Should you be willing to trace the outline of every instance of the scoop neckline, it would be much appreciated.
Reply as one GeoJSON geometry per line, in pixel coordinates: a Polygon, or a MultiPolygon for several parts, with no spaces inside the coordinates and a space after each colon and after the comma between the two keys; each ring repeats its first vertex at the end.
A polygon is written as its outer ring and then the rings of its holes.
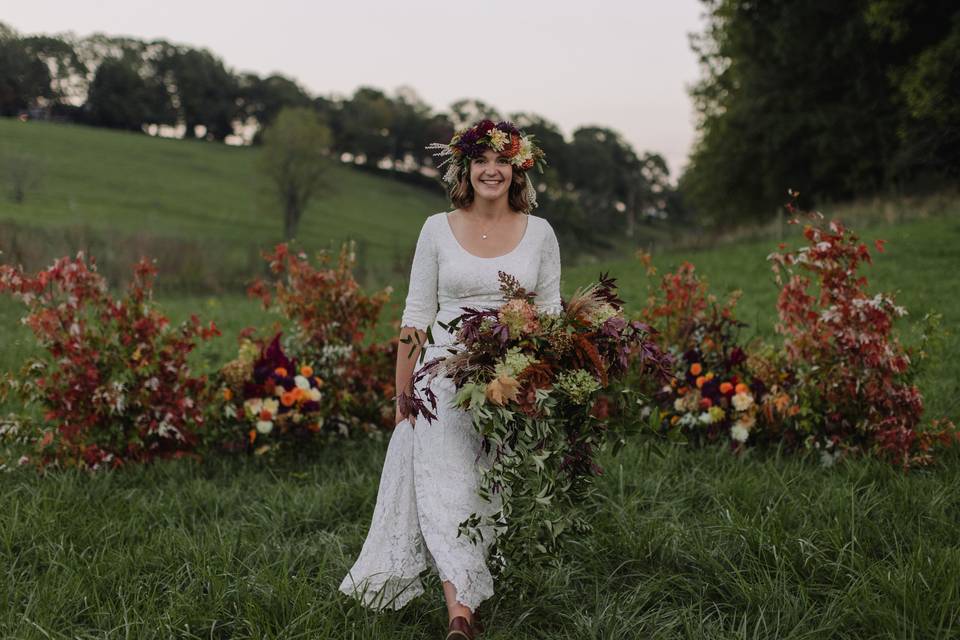
{"type": "Polygon", "coordinates": [[[489,257],[478,256],[468,251],[460,242],[455,235],[449,221],[449,212],[443,212],[443,217],[445,222],[445,226],[452,240],[461,251],[467,255],[479,260],[495,260],[505,258],[517,252],[526,240],[530,231],[531,215],[526,213],[527,219],[523,235],[514,247],[506,253],[497,256],[489,257]]]}

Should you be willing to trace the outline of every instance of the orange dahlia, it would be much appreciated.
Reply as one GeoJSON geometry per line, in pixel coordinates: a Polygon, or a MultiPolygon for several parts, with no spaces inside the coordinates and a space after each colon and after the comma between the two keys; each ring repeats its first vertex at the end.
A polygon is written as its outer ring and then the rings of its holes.
{"type": "Polygon", "coordinates": [[[505,146],[501,153],[507,157],[512,158],[519,153],[521,146],[520,136],[511,133],[509,145],[505,146]]]}

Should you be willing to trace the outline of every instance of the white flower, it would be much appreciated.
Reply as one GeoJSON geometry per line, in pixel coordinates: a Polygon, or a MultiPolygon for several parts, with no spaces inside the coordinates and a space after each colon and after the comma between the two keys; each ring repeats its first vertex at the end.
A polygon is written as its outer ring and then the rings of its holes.
{"type": "Polygon", "coordinates": [[[308,393],[311,401],[319,402],[323,394],[317,388],[311,388],[308,393]]]}
{"type": "Polygon", "coordinates": [[[306,377],[301,375],[297,375],[294,380],[296,387],[306,390],[310,389],[310,384],[306,377]]]}
{"type": "Polygon", "coordinates": [[[730,428],[730,435],[732,439],[742,443],[746,441],[749,435],[749,431],[745,427],[738,423],[730,428]]]}
{"type": "Polygon", "coordinates": [[[272,431],[273,427],[273,422],[271,421],[258,420],[256,424],[256,428],[259,433],[264,434],[268,434],[272,431]]]}
{"type": "Polygon", "coordinates": [[[699,422],[703,424],[708,425],[713,422],[713,416],[708,412],[702,412],[698,418],[699,422]]]}
{"type": "Polygon", "coordinates": [[[18,460],[18,465],[22,466],[29,463],[30,460],[28,455],[22,455],[18,460]]]}
{"type": "Polygon", "coordinates": [[[697,421],[697,416],[693,413],[684,413],[680,418],[678,422],[681,426],[692,427],[696,425],[697,421]]]}
{"type": "Polygon", "coordinates": [[[741,411],[747,410],[753,403],[753,398],[749,393],[741,392],[734,395],[732,399],[732,402],[736,410],[741,411]]]}
{"type": "Polygon", "coordinates": [[[274,398],[264,399],[263,403],[262,408],[268,411],[272,415],[276,415],[279,409],[279,402],[274,398]]]}
{"type": "Polygon", "coordinates": [[[263,400],[259,398],[252,398],[244,401],[244,407],[247,411],[249,415],[255,416],[259,414],[262,408],[263,404],[263,400]]]}

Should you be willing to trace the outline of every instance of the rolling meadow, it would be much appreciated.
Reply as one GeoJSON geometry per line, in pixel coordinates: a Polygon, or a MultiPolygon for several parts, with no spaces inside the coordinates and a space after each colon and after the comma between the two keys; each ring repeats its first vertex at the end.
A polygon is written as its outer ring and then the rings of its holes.
{"type": "MultiPolygon", "coordinates": [[[[720,447],[695,449],[637,439],[616,456],[605,454],[593,527],[556,565],[524,567],[513,588],[484,605],[489,638],[960,638],[960,451],[947,452],[930,466],[905,472],[875,459],[852,459],[833,467],[775,450],[749,450],[739,457],[720,447]]],[[[0,551],[5,578],[0,585],[0,636],[14,638],[436,638],[447,621],[439,581],[431,576],[427,594],[399,612],[375,615],[339,594],[336,587],[359,550],[371,516],[388,435],[339,442],[308,463],[272,465],[252,456],[178,460],[108,472],[54,471],[42,476],[17,464],[18,448],[4,444],[0,488],[0,551]]],[[[38,270],[86,246],[112,284],[120,286],[141,253],[158,259],[157,300],[175,323],[195,314],[215,322],[223,333],[190,355],[196,372],[211,372],[236,355],[239,330],[274,320],[243,293],[245,283],[265,270],[258,252],[280,242],[282,225],[255,167],[258,150],[0,118],[0,155],[27,156],[39,167],[40,182],[21,204],[0,200],[0,260],[38,270]]],[[[910,313],[897,324],[901,340],[910,345],[925,313],[940,313],[946,333],[919,365],[927,418],[960,418],[960,196],[839,203],[821,211],[843,220],[867,240],[886,239],[886,249],[865,272],[872,290],[891,292],[910,313]]],[[[324,191],[303,215],[297,245],[310,253],[356,240],[359,279],[368,289],[393,288],[374,337],[384,340],[397,333],[413,246],[424,217],[449,206],[442,194],[331,163],[324,191]]],[[[782,225],[714,238],[710,245],[679,230],[653,229],[653,261],[661,275],[690,260],[719,297],[742,289],[737,316],[748,324],[742,335],[776,341],[776,289],[766,257],[781,242],[798,244],[798,229],[782,225]]],[[[629,312],[638,312],[658,278],[649,276],[625,241],[618,240],[619,255],[581,255],[564,262],[562,290],[566,297],[604,272],[616,277],[629,312]]],[[[14,298],[0,298],[0,370],[13,372],[38,347],[19,320],[24,310],[14,298]]]]}

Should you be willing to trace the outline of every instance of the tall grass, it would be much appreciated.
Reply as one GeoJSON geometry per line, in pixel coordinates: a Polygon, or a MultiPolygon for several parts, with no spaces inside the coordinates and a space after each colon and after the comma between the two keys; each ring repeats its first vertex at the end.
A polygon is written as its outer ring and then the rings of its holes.
{"type": "MultiPolygon", "coordinates": [[[[883,464],[865,459],[832,469],[770,453],[737,460],[724,451],[668,449],[662,458],[634,443],[615,459],[606,458],[594,528],[555,566],[526,566],[485,605],[490,638],[948,638],[960,635],[960,549],[956,541],[960,466],[955,456],[932,469],[904,475],[883,464]]],[[[0,541],[6,578],[0,585],[0,636],[15,638],[289,638],[424,639],[440,637],[447,619],[438,580],[431,576],[426,594],[401,611],[376,615],[337,593],[336,587],[357,554],[369,523],[384,453],[384,442],[351,442],[304,464],[271,468],[253,460],[215,459],[200,465],[184,461],[91,476],[70,472],[44,478],[22,471],[0,475],[0,541]]]]}

